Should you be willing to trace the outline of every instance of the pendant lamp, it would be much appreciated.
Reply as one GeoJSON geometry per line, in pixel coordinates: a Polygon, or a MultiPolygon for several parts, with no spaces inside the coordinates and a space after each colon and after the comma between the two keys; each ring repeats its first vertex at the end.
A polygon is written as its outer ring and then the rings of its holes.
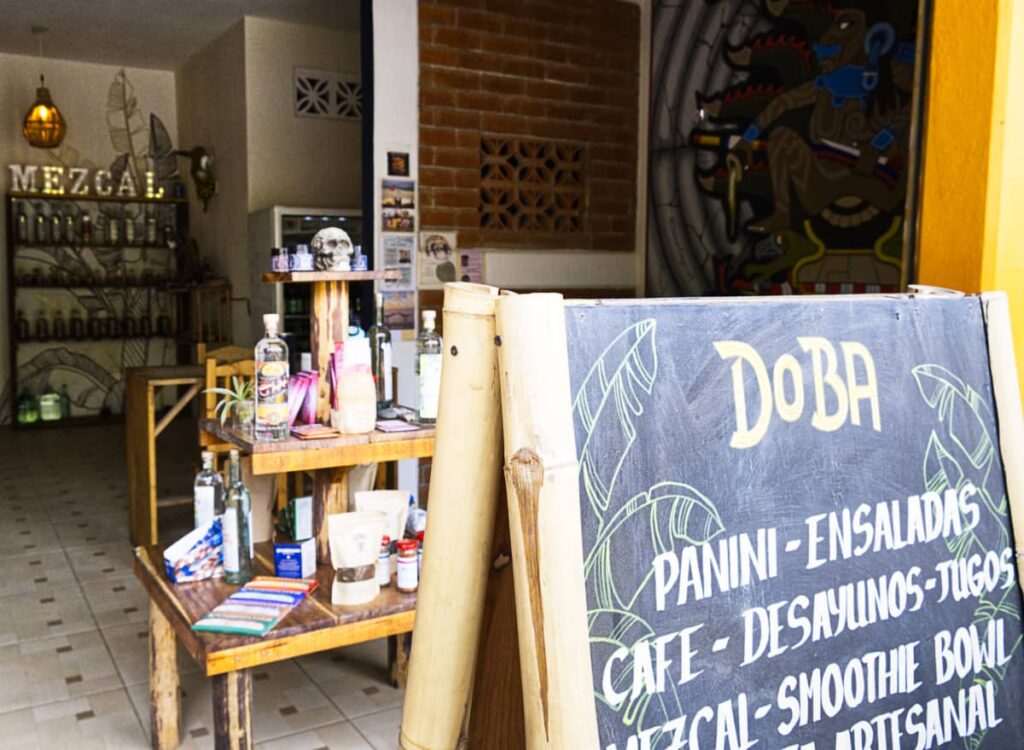
{"type": "MultiPolygon", "coordinates": [[[[22,131],[27,142],[34,147],[48,149],[58,147],[66,135],[67,127],[63,117],[53,101],[49,90],[46,86],[44,76],[40,75],[40,84],[36,92],[36,98],[24,117],[22,131]]],[[[31,31],[39,40],[40,58],[42,55],[42,35],[48,30],[44,27],[34,26],[31,31]]]]}

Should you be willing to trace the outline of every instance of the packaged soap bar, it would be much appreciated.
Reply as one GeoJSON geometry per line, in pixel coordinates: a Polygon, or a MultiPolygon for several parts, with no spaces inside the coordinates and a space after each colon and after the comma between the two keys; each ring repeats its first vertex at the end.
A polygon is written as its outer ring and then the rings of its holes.
{"type": "Polygon", "coordinates": [[[275,576],[285,578],[308,578],[314,575],[316,571],[316,556],[315,539],[309,538],[303,541],[293,542],[274,542],[274,554],[275,576]]]}
{"type": "Polygon", "coordinates": [[[164,554],[165,571],[169,579],[175,583],[203,580],[223,576],[222,558],[223,542],[220,517],[216,517],[212,522],[199,526],[165,549],[164,554]]]}

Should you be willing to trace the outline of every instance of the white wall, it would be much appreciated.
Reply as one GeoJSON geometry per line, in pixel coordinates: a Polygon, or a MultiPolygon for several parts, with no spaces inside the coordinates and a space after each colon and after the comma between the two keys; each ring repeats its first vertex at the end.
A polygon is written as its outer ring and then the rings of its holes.
{"type": "MultiPolygon", "coordinates": [[[[14,163],[42,165],[64,163],[68,165],[108,167],[116,156],[107,121],[107,94],[120,67],[24,56],[0,54],[0,111],[5,114],[0,120],[0,167],[3,171],[5,191],[11,188],[7,165],[14,163]],[[28,145],[21,133],[21,122],[25,112],[34,100],[40,73],[44,74],[54,100],[68,124],[68,132],[61,149],[56,151],[37,149],[28,145]]],[[[173,74],[165,71],[127,68],[126,72],[148,127],[149,113],[155,113],[163,121],[173,141],[177,143],[178,131],[173,74]]],[[[95,356],[102,367],[111,371],[119,369],[121,354],[111,345],[82,345],[81,350],[95,356]]],[[[7,309],[4,303],[0,308],[0,363],[0,384],[7,385],[11,365],[7,360],[7,309]]],[[[39,302],[40,294],[20,293],[19,306],[30,308],[39,302]]],[[[46,300],[63,308],[66,316],[72,301],[47,292],[46,300]]],[[[0,257],[7,257],[6,233],[0,236],[0,257]]],[[[7,298],[7,278],[0,278],[0,297],[7,298]]],[[[144,150],[149,143],[140,137],[140,147],[144,150]]],[[[0,414],[0,422],[7,419],[7,410],[0,414]]],[[[158,344],[154,341],[150,348],[155,351],[158,344]]]]}
{"type": "MultiPolygon", "coordinates": [[[[202,146],[214,155],[218,192],[209,203],[208,212],[204,213],[196,198],[191,179],[187,180],[189,185],[191,230],[203,257],[209,259],[213,271],[230,279],[234,297],[247,297],[249,293],[247,242],[247,212],[248,200],[244,22],[239,22],[186,62],[175,74],[182,148],[202,146]]],[[[249,339],[249,327],[244,305],[233,305],[232,314],[234,338],[239,344],[249,339]]]]}
{"type": "MultiPolygon", "coordinates": [[[[374,30],[374,186],[372,206],[364,206],[364,217],[372,216],[376,245],[375,268],[384,268],[380,251],[381,225],[380,211],[373,209],[381,203],[381,179],[387,175],[387,154],[389,150],[410,153],[410,174],[418,175],[418,144],[419,122],[418,99],[419,69],[417,0],[373,0],[374,30]]],[[[415,342],[402,336],[405,332],[396,332],[393,338],[393,365],[399,368],[398,394],[411,394],[402,398],[403,403],[414,405],[418,387],[414,369],[415,342]]],[[[399,488],[414,493],[418,491],[417,461],[401,461],[399,465],[399,488]]]]}
{"type": "Polygon", "coordinates": [[[353,80],[359,80],[360,62],[360,41],[357,33],[299,25],[250,17],[245,19],[245,60],[249,179],[248,208],[250,212],[276,205],[312,207],[358,207],[361,200],[361,123],[357,121],[300,117],[294,115],[293,72],[296,67],[353,74],[353,80]]]}

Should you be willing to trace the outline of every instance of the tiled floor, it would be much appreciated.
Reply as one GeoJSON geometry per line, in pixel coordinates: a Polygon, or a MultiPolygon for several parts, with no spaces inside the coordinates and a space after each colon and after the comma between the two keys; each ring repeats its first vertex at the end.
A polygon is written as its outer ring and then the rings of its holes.
{"type": "MultiPolygon", "coordinates": [[[[0,748],[80,749],[148,748],[149,704],[147,684],[147,599],[131,570],[123,425],[17,432],[0,427],[0,637],[0,748]]],[[[257,747],[278,750],[391,750],[396,747],[403,695],[386,683],[386,642],[379,641],[254,669],[254,735],[257,747]]],[[[213,748],[211,686],[187,654],[179,652],[182,690],[182,748],[213,748]]],[[[182,419],[159,438],[161,491],[187,492],[197,455],[194,424],[182,419]]],[[[189,528],[190,508],[160,515],[161,536],[171,540],[189,528]]]]}

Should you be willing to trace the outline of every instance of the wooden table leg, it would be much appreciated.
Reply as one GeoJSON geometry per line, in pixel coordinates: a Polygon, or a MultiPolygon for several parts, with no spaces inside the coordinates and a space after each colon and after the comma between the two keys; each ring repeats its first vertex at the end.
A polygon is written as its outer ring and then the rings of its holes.
{"type": "Polygon", "coordinates": [[[251,697],[252,687],[250,670],[244,669],[213,676],[213,717],[215,736],[215,749],[220,750],[249,750],[253,747],[252,730],[251,697]]]}
{"type": "Polygon", "coordinates": [[[179,678],[177,663],[176,638],[172,627],[157,605],[150,601],[149,680],[151,704],[151,742],[154,750],[170,750],[179,746],[180,709],[179,678]]]}
{"type": "Polygon", "coordinates": [[[406,633],[388,637],[388,662],[389,680],[392,687],[405,689],[408,679],[409,661],[412,643],[412,633],[406,633]]]}

